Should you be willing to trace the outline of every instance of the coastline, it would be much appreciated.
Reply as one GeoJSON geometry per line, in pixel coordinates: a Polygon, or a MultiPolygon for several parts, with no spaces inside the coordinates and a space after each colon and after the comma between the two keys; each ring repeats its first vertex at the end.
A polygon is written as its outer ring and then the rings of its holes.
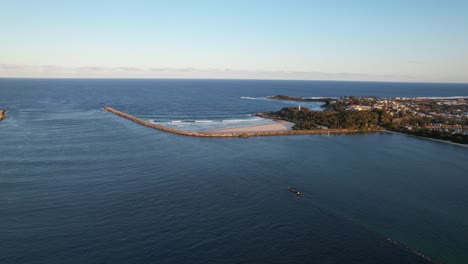
{"type": "Polygon", "coordinates": [[[238,127],[228,128],[218,129],[205,131],[205,132],[214,133],[221,133],[242,132],[256,132],[277,131],[286,131],[291,130],[294,125],[294,123],[282,120],[273,120],[276,122],[271,124],[255,125],[238,127]]]}
{"type": "Polygon", "coordinates": [[[0,121],[2,121],[6,116],[6,110],[0,109],[0,121]]]}
{"type": "Polygon", "coordinates": [[[379,132],[383,130],[376,130],[366,131],[347,129],[332,129],[310,130],[291,130],[269,131],[243,132],[199,132],[189,131],[171,128],[165,126],[140,119],[131,115],[106,106],[103,109],[109,112],[134,122],[148,127],[167,132],[179,135],[197,137],[244,137],[267,136],[275,136],[298,135],[305,135],[328,134],[353,134],[358,133],[379,132]]]}
{"type": "Polygon", "coordinates": [[[387,130],[382,131],[385,132],[399,134],[408,136],[413,137],[439,142],[444,143],[455,145],[463,147],[468,147],[468,145],[444,140],[432,138],[419,136],[408,134],[400,132],[393,131],[387,130]]]}

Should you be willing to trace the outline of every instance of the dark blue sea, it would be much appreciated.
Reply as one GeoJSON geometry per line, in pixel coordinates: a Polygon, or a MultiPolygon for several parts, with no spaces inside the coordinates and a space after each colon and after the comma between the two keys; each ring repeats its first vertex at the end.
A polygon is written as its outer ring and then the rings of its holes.
{"type": "MultiPolygon", "coordinates": [[[[468,263],[468,148],[399,134],[383,133],[348,135],[314,135],[279,137],[233,138],[196,138],[174,135],[144,127],[104,111],[101,107],[110,106],[147,120],[185,129],[204,130],[270,122],[250,115],[256,112],[274,111],[297,103],[269,100],[264,97],[275,94],[334,97],[351,95],[388,97],[405,96],[409,97],[468,96],[468,84],[385,83],[367,82],[218,80],[0,79],[0,109],[7,109],[7,118],[0,122],[0,264],[19,263],[243,263],[432,263],[428,258],[444,263],[468,263]],[[288,192],[287,186],[294,186],[304,194],[302,199],[288,192]]],[[[319,105],[311,103],[304,106],[319,109],[319,105]]]]}

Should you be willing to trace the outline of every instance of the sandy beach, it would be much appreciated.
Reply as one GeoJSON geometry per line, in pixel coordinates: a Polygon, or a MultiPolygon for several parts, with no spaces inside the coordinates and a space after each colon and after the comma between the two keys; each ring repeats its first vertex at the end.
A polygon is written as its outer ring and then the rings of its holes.
{"type": "Polygon", "coordinates": [[[232,128],[220,129],[207,131],[205,132],[220,133],[224,133],[243,132],[260,132],[281,131],[285,131],[292,130],[293,125],[295,124],[290,122],[284,121],[275,121],[275,123],[269,124],[260,125],[248,126],[232,128]]]}

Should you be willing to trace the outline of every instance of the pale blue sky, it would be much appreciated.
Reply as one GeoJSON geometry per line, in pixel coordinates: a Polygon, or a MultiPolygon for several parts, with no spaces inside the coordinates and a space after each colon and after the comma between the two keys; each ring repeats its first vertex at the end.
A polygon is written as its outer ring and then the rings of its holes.
{"type": "Polygon", "coordinates": [[[264,1],[203,1],[142,1],[100,1],[0,0],[0,77],[72,77],[237,78],[372,80],[403,81],[468,82],[468,1],[395,0],[391,1],[276,1],[272,0],[264,1]]]}

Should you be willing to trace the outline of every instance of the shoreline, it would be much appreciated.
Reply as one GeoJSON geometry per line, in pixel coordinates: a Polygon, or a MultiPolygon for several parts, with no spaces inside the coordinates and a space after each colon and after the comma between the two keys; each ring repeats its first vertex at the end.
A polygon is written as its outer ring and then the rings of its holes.
{"type": "Polygon", "coordinates": [[[454,142],[445,140],[438,139],[426,137],[413,135],[400,132],[393,131],[387,130],[383,130],[383,132],[399,134],[408,136],[418,138],[434,141],[444,143],[455,145],[463,147],[468,147],[468,145],[454,142]]]}
{"type": "Polygon", "coordinates": [[[6,116],[6,110],[2,109],[0,109],[0,121],[2,121],[6,116]]]}
{"type": "Polygon", "coordinates": [[[242,132],[266,132],[271,131],[269,132],[278,131],[287,131],[291,130],[294,125],[294,123],[282,120],[272,120],[275,122],[270,124],[253,125],[237,127],[216,129],[204,131],[204,132],[211,133],[221,133],[242,132]]]}
{"type": "Polygon", "coordinates": [[[159,130],[179,135],[197,137],[243,137],[243,138],[259,136],[275,136],[298,135],[305,135],[328,134],[354,134],[359,133],[380,132],[384,130],[375,130],[365,131],[345,129],[332,129],[310,130],[292,130],[270,131],[244,132],[199,132],[189,131],[171,128],[165,126],[140,119],[131,115],[106,106],[103,109],[111,113],[147,127],[153,128],[159,130]]]}

